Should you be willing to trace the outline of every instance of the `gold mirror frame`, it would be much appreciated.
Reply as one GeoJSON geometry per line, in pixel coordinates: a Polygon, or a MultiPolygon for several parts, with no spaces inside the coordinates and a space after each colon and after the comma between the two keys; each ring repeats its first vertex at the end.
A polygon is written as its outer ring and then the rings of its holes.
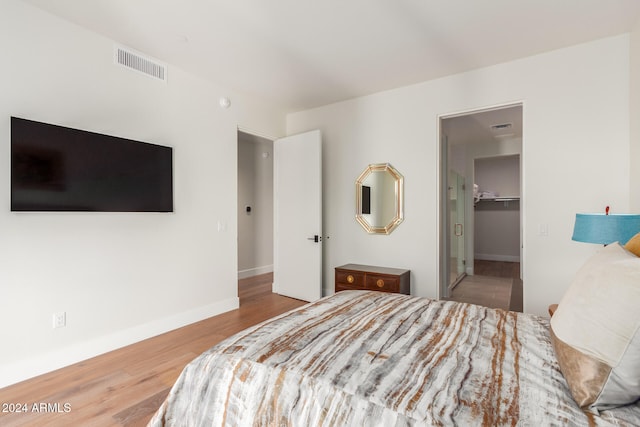
{"type": "Polygon", "coordinates": [[[404,178],[397,170],[388,163],[370,164],[361,174],[356,181],[356,219],[367,232],[371,234],[389,234],[404,220],[403,203],[403,196],[404,178]],[[363,188],[368,178],[375,173],[387,173],[393,180],[393,208],[396,214],[387,221],[385,219],[382,224],[376,224],[372,223],[370,214],[363,213],[363,188]]]}

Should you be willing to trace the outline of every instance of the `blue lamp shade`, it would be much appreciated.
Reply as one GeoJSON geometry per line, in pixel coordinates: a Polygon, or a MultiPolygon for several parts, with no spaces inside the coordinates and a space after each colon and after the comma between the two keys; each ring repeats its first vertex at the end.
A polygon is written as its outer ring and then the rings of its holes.
{"type": "Polygon", "coordinates": [[[640,215],[636,214],[605,214],[594,213],[590,214],[576,214],[574,229],[572,240],[582,242],[602,244],[609,244],[617,241],[623,245],[632,237],[640,231],[640,215]]]}

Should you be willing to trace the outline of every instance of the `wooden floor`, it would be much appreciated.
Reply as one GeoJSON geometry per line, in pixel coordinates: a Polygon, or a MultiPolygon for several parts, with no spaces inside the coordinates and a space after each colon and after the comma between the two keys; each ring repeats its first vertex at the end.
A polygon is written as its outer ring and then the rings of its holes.
{"type": "Polygon", "coordinates": [[[513,279],[509,278],[474,275],[468,275],[452,290],[450,300],[481,305],[492,308],[497,308],[509,311],[510,307],[511,292],[513,279]]]}
{"type": "Polygon", "coordinates": [[[304,302],[271,293],[272,273],[239,281],[240,308],[97,357],[0,390],[0,426],[144,426],[161,403],[185,365],[205,350],[232,334],[269,318],[305,304],[304,302]],[[20,413],[7,413],[2,410],[16,410],[16,404],[27,411],[20,413]]]}
{"type": "Polygon", "coordinates": [[[523,312],[522,291],[523,284],[520,275],[520,262],[509,262],[474,260],[474,275],[465,277],[455,288],[450,299],[454,301],[473,303],[494,308],[500,308],[523,312]],[[505,288],[505,281],[509,282],[505,288]]]}
{"type": "Polygon", "coordinates": [[[518,262],[488,261],[484,260],[474,260],[474,274],[484,276],[499,277],[520,278],[520,263],[518,262]]]}

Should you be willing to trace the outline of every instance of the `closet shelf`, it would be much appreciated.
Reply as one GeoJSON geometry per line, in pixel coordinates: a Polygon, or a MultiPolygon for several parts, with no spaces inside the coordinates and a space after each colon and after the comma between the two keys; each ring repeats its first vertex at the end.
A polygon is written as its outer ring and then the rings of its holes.
{"type": "Polygon", "coordinates": [[[520,197],[496,197],[494,198],[484,198],[474,199],[474,208],[481,202],[503,202],[504,206],[508,208],[510,202],[520,201],[520,197]]]}
{"type": "Polygon", "coordinates": [[[497,197],[493,198],[482,198],[476,200],[478,201],[496,202],[513,201],[519,201],[521,197],[497,197]]]}

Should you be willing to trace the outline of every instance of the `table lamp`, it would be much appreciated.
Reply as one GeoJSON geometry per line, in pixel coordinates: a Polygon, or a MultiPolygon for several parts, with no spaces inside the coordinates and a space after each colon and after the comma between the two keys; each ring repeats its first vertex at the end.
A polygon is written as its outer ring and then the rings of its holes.
{"type": "Polygon", "coordinates": [[[594,243],[606,245],[618,241],[622,246],[632,237],[640,231],[640,214],[609,214],[609,207],[607,206],[605,214],[597,213],[576,214],[572,240],[580,242],[594,243]]]}

